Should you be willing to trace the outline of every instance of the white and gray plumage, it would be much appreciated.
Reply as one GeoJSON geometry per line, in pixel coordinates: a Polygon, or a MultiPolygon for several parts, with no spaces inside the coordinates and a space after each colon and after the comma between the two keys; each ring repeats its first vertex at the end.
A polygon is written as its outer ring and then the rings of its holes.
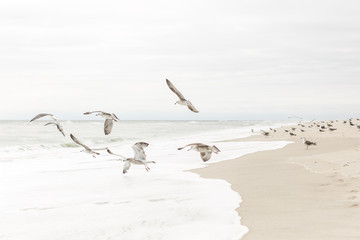
{"type": "Polygon", "coordinates": [[[30,120],[30,122],[31,122],[40,118],[47,116],[51,118],[55,121],[59,121],[58,120],[53,114],[43,113],[41,113],[35,116],[35,117],[30,120]]]}
{"type": "Polygon", "coordinates": [[[148,146],[150,144],[143,142],[136,142],[132,147],[132,148],[134,151],[134,157],[132,158],[127,158],[119,154],[117,154],[113,153],[110,149],[107,149],[108,153],[116,156],[120,157],[120,160],[124,161],[123,172],[123,174],[127,173],[131,165],[131,164],[144,165],[146,170],[147,171],[151,170],[150,169],[147,164],[150,163],[155,163],[155,161],[147,161],[146,159],[146,155],[144,149],[144,148],[148,146]]]}
{"type": "Polygon", "coordinates": [[[178,150],[181,150],[187,147],[191,147],[188,150],[188,151],[193,150],[200,152],[200,155],[202,159],[204,162],[208,161],[211,157],[213,151],[216,155],[217,154],[221,151],[214,145],[212,145],[212,146],[201,143],[191,143],[193,144],[189,144],[183,147],[178,148],[178,150]]]}
{"type": "Polygon", "coordinates": [[[91,114],[96,113],[96,116],[100,116],[104,118],[105,118],[104,127],[104,131],[105,135],[106,135],[110,134],[112,130],[113,124],[114,121],[118,122],[119,120],[117,116],[113,113],[109,113],[101,111],[94,111],[90,112],[85,112],[84,115],[88,115],[91,114]]]}
{"type": "Polygon", "coordinates": [[[166,78],[166,82],[171,91],[172,91],[177,95],[179,99],[175,104],[183,105],[186,106],[192,111],[196,113],[200,112],[192,105],[192,104],[189,100],[185,99],[185,97],[181,94],[179,90],[177,90],[175,86],[167,79],[166,78]]]}
{"type": "Polygon", "coordinates": [[[60,123],[58,119],[52,114],[44,113],[40,113],[30,120],[30,122],[32,122],[40,118],[45,117],[49,117],[53,119],[55,121],[51,122],[50,122],[44,125],[44,126],[51,125],[56,125],[58,130],[59,130],[59,132],[63,134],[64,137],[65,135],[63,128],[60,123]]]}
{"type": "Polygon", "coordinates": [[[312,145],[317,145],[317,143],[316,142],[312,142],[305,139],[307,138],[303,137],[302,136],[302,141],[305,146],[306,144],[306,148],[307,150],[309,146],[312,145]]]}
{"type": "Polygon", "coordinates": [[[96,149],[94,148],[92,149],[79,141],[74,135],[70,134],[71,139],[77,144],[85,148],[83,149],[85,150],[81,150],[81,152],[85,152],[92,155],[95,159],[96,155],[100,155],[100,153],[94,151],[99,150],[105,150],[108,148],[96,148],[96,149]]]}
{"type": "Polygon", "coordinates": [[[54,121],[56,122],[50,122],[45,124],[44,126],[52,125],[56,125],[58,130],[63,134],[64,137],[65,135],[63,128],[58,121],[54,121]]]}

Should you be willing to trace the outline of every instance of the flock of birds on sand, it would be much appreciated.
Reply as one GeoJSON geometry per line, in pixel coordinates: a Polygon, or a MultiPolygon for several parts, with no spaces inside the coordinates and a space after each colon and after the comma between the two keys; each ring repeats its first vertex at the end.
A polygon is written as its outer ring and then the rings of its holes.
{"type": "MultiPolygon", "coordinates": [[[[143,142],[136,142],[132,147],[135,156],[131,158],[127,158],[119,154],[113,153],[108,147],[102,148],[92,148],[88,146],[83,143],[72,134],[70,134],[70,138],[77,144],[85,148],[81,152],[87,153],[95,157],[101,154],[96,151],[106,150],[109,154],[114,155],[124,162],[123,169],[124,175],[129,169],[132,164],[141,165],[145,166],[146,171],[151,170],[148,166],[149,163],[156,163],[153,161],[147,161],[145,152],[144,148],[148,147],[149,143],[143,142]]],[[[214,145],[208,145],[201,143],[192,143],[182,147],[178,148],[178,151],[188,147],[188,151],[193,150],[199,152],[201,158],[204,162],[208,161],[211,157],[212,153],[218,154],[221,151],[214,145]]],[[[105,119],[104,126],[104,131],[105,135],[109,135],[111,133],[114,123],[120,121],[118,117],[113,113],[109,113],[102,111],[91,111],[83,113],[85,115],[96,114],[94,115],[99,116],[105,119]]],[[[175,104],[183,105],[188,107],[191,111],[195,113],[200,113],[189,100],[185,98],[179,90],[167,79],[166,80],[167,85],[171,91],[175,93],[179,99],[175,104]]],[[[63,128],[60,122],[53,114],[45,113],[40,113],[29,121],[32,122],[43,117],[47,117],[52,120],[44,125],[46,126],[51,125],[55,125],[60,133],[65,136],[63,128]]]]}
{"type": "MultiPolygon", "coordinates": [[[[338,129],[333,126],[334,125],[334,121],[333,120],[328,122],[323,121],[319,122],[314,122],[314,120],[312,120],[309,125],[305,125],[301,123],[297,123],[299,128],[301,133],[302,133],[306,132],[305,128],[318,128],[318,131],[321,132],[329,131],[332,132],[337,130],[338,129]]],[[[359,131],[360,129],[360,125],[353,122],[358,121],[359,123],[360,119],[356,119],[350,118],[349,120],[345,120],[344,119],[343,124],[345,124],[349,123],[349,126],[353,127],[354,125],[359,131]]],[[[316,146],[317,144],[316,142],[310,141],[305,138],[306,137],[301,137],[302,141],[302,142],[306,147],[307,150],[309,146],[316,146]]],[[[285,133],[287,133],[292,137],[297,135],[295,131],[298,129],[296,127],[292,127],[288,129],[284,129],[285,133]]],[[[268,131],[260,130],[261,134],[265,136],[270,136],[270,132],[277,132],[277,130],[275,129],[270,128],[270,130],[268,131]]],[[[340,120],[334,120],[337,122],[340,120]]]]}

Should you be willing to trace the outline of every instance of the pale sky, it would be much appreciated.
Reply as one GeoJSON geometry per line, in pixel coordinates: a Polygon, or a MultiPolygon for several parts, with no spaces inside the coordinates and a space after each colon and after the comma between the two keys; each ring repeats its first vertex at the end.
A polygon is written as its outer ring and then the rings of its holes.
{"type": "Polygon", "coordinates": [[[136,0],[92,1],[64,0],[60,1],[38,0],[1,0],[0,5],[0,119],[29,119],[42,112],[55,114],[59,119],[90,119],[82,112],[100,110],[116,113],[122,120],[181,120],[185,119],[202,120],[247,120],[251,119],[280,120],[295,115],[310,119],[322,119],[359,117],[360,105],[360,0],[304,0],[300,1],[284,0],[222,0],[140,1],[136,0]],[[173,105],[177,98],[166,86],[166,77],[200,110],[198,114],[190,112],[186,107],[173,105]]]}

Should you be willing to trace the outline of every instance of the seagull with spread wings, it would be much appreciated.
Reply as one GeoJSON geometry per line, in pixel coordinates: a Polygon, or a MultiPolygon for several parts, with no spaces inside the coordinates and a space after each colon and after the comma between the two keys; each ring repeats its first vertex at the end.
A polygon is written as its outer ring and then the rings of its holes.
{"type": "Polygon", "coordinates": [[[118,122],[119,120],[117,116],[113,113],[109,113],[101,111],[94,111],[90,112],[85,112],[84,115],[87,115],[95,113],[97,115],[95,116],[100,116],[104,118],[105,118],[104,127],[104,131],[105,135],[106,135],[110,134],[112,130],[113,124],[114,121],[118,122]]]}
{"type": "Polygon", "coordinates": [[[52,125],[56,125],[58,130],[59,130],[59,132],[63,134],[64,137],[65,135],[65,134],[62,126],[57,118],[52,114],[45,113],[41,113],[37,115],[34,118],[29,121],[32,122],[40,118],[45,117],[49,117],[54,120],[53,121],[46,124],[43,126],[52,125]]]}
{"type": "Polygon", "coordinates": [[[120,160],[124,161],[123,172],[123,174],[127,173],[131,165],[131,164],[144,165],[146,170],[147,171],[151,170],[150,169],[147,164],[150,163],[156,163],[153,161],[147,161],[146,159],[146,155],[144,149],[144,148],[148,146],[150,144],[143,142],[136,142],[132,147],[132,148],[134,151],[134,157],[132,158],[127,158],[119,154],[117,154],[113,153],[110,149],[107,149],[108,153],[116,156],[120,157],[120,160]]]}
{"type": "Polygon", "coordinates": [[[221,151],[214,145],[212,145],[212,146],[201,143],[192,143],[180,148],[177,149],[180,150],[181,150],[187,147],[191,147],[188,150],[188,151],[193,150],[200,152],[200,155],[202,159],[204,162],[208,161],[211,157],[213,151],[216,155],[217,154],[221,151]]]}
{"type": "Polygon", "coordinates": [[[72,134],[70,134],[71,139],[77,144],[85,148],[80,152],[85,152],[92,155],[95,159],[96,155],[100,155],[100,153],[94,151],[101,150],[106,150],[109,148],[91,148],[87,146],[81,142],[72,134]]]}
{"type": "Polygon", "coordinates": [[[189,100],[185,99],[185,98],[167,78],[166,81],[166,82],[171,91],[172,91],[177,95],[179,99],[175,104],[183,105],[187,106],[190,110],[196,113],[200,112],[192,105],[192,104],[189,100]]]}

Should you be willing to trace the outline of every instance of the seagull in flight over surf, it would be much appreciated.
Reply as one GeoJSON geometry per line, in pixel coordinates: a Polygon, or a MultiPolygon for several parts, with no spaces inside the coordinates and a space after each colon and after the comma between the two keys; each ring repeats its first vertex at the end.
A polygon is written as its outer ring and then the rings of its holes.
{"type": "Polygon", "coordinates": [[[175,86],[167,79],[166,78],[166,82],[171,91],[172,91],[177,95],[179,99],[175,104],[183,105],[187,106],[190,110],[196,113],[200,112],[193,106],[191,102],[184,97],[179,90],[177,90],[175,86]]]}
{"type": "Polygon", "coordinates": [[[62,126],[57,118],[52,114],[45,113],[41,113],[37,115],[34,118],[29,121],[32,122],[40,118],[45,117],[49,117],[54,120],[53,121],[46,124],[43,126],[52,125],[56,125],[58,130],[59,130],[59,132],[63,134],[64,137],[65,135],[65,134],[62,126]]]}
{"type": "Polygon", "coordinates": [[[214,145],[212,145],[212,146],[201,143],[191,143],[193,144],[189,144],[183,147],[178,148],[178,150],[181,150],[187,147],[191,147],[188,150],[188,151],[193,150],[200,152],[200,155],[202,159],[204,162],[208,161],[211,157],[213,151],[216,155],[217,154],[221,151],[214,145]]]}
{"type": "Polygon", "coordinates": [[[144,165],[146,171],[149,171],[150,169],[147,164],[150,163],[155,163],[155,161],[147,161],[146,159],[146,155],[144,149],[144,148],[148,146],[149,144],[145,142],[136,142],[132,147],[132,148],[134,151],[134,157],[132,158],[127,158],[119,154],[117,154],[113,153],[110,149],[107,149],[107,152],[112,155],[114,155],[120,157],[120,160],[124,161],[123,172],[123,174],[127,173],[131,165],[131,164],[144,165]]]}
{"type": "Polygon", "coordinates": [[[85,148],[83,149],[85,150],[81,150],[81,152],[85,152],[92,155],[95,159],[96,155],[100,155],[100,153],[94,151],[101,150],[106,150],[109,148],[99,148],[95,149],[95,148],[92,149],[81,142],[72,134],[70,134],[71,139],[77,144],[85,148]]]}
{"type": "Polygon", "coordinates": [[[84,115],[87,115],[95,113],[97,115],[95,116],[100,116],[104,118],[105,118],[104,127],[104,131],[105,135],[106,135],[110,134],[112,130],[113,124],[114,121],[118,122],[119,120],[117,116],[113,113],[109,113],[101,111],[94,111],[90,112],[85,112],[84,115]]]}

